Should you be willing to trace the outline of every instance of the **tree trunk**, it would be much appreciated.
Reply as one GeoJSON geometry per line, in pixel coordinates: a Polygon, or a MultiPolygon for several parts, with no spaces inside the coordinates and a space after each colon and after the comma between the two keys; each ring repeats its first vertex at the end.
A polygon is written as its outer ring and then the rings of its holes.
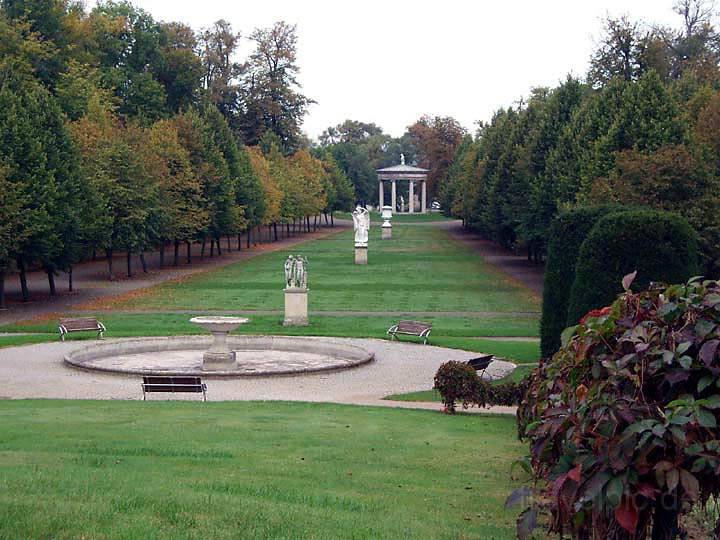
{"type": "Polygon", "coordinates": [[[146,260],[144,255],[144,251],[141,251],[139,255],[142,267],[143,273],[148,273],[148,269],[146,260]]]}
{"type": "Polygon", "coordinates": [[[230,235],[228,235],[226,236],[227,244],[227,252],[231,252],[231,240],[230,235]]]}
{"type": "Polygon", "coordinates": [[[106,256],[108,265],[109,279],[110,281],[114,281],[115,277],[113,271],[113,252],[111,249],[107,250],[106,251],[106,256]]]}
{"type": "Polygon", "coordinates": [[[173,266],[178,266],[179,264],[179,250],[180,242],[177,240],[175,240],[174,245],[174,249],[173,266]]]}
{"type": "Polygon", "coordinates": [[[23,302],[29,301],[29,291],[27,283],[27,276],[25,263],[22,259],[17,259],[17,263],[20,273],[20,280],[22,292],[22,296],[23,302]]]}
{"type": "Polygon", "coordinates": [[[262,236],[262,229],[260,225],[258,225],[257,229],[258,235],[257,233],[258,243],[261,244],[263,243],[262,236]]]}
{"type": "Polygon", "coordinates": [[[237,250],[240,251],[242,250],[242,237],[241,233],[238,233],[237,238],[237,250]]]}
{"type": "Polygon", "coordinates": [[[314,221],[313,225],[314,231],[317,231],[317,223],[318,221],[317,216],[318,215],[314,216],[314,221]]]}
{"type": "Polygon", "coordinates": [[[49,288],[50,290],[50,294],[52,297],[56,296],[56,291],[55,278],[54,271],[52,270],[46,270],[46,273],[48,277],[49,288]]]}
{"type": "Polygon", "coordinates": [[[127,278],[128,277],[132,277],[132,273],[131,254],[131,250],[128,249],[126,253],[127,278]]]}
{"type": "Polygon", "coordinates": [[[164,267],[165,259],[165,243],[164,241],[160,243],[159,254],[159,264],[160,268],[164,267]]]}
{"type": "Polygon", "coordinates": [[[201,244],[201,248],[200,259],[203,260],[204,258],[206,243],[206,241],[204,237],[201,244]]]}
{"type": "Polygon", "coordinates": [[[68,288],[69,292],[73,292],[73,269],[72,265],[70,265],[68,271],[68,288]]]}
{"type": "Polygon", "coordinates": [[[330,213],[331,227],[334,228],[334,214],[332,213],[330,213]]]}
{"type": "Polygon", "coordinates": [[[246,245],[249,250],[251,246],[251,240],[252,226],[250,226],[247,231],[247,238],[246,245]]]}
{"type": "Polygon", "coordinates": [[[96,249],[97,248],[93,247],[92,252],[92,257],[91,259],[93,262],[96,261],[96,249]]]}
{"type": "Polygon", "coordinates": [[[191,243],[190,241],[186,241],[186,260],[187,264],[190,264],[192,262],[191,255],[191,243]]]}
{"type": "Polygon", "coordinates": [[[215,241],[216,242],[217,252],[218,256],[222,256],[221,247],[220,237],[217,237],[215,241]]]}
{"type": "Polygon", "coordinates": [[[659,496],[655,504],[653,519],[652,540],[675,540],[678,536],[678,528],[679,502],[677,498],[677,492],[673,492],[672,494],[664,493],[659,496]]]}
{"type": "Polygon", "coordinates": [[[5,299],[5,276],[6,272],[5,268],[0,268],[0,310],[6,310],[5,299]]]}
{"type": "Polygon", "coordinates": [[[275,222],[274,224],[273,222],[274,240],[276,243],[278,240],[278,231],[277,222],[275,222]]]}
{"type": "Polygon", "coordinates": [[[215,239],[211,238],[210,243],[210,258],[213,258],[214,256],[215,239]]]}

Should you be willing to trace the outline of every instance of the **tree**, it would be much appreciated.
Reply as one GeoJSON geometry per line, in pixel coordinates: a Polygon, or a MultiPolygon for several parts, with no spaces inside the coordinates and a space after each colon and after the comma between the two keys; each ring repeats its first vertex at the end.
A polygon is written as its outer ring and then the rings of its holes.
{"type": "Polygon", "coordinates": [[[164,247],[166,242],[170,241],[174,243],[174,265],[179,265],[179,247],[181,243],[194,240],[202,230],[206,228],[208,223],[208,212],[202,193],[202,183],[193,170],[188,151],[181,143],[175,124],[172,120],[162,120],[143,132],[142,144],[136,146],[144,160],[146,169],[153,182],[158,185],[159,198],[162,203],[159,207],[157,238],[161,246],[161,265],[164,261],[164,247]]]}
{"type": "Polygon", "coordinates": [[[202,78],[202,84],[209,98],[232,125],[235,121],[234,118],[238,113],[240,90],[238,79],[245,71],[246,65],[233,60],[239,46],[241,34],[233,32],[230,22],[221,19],[217,21],[210,27],[201,31],[198,37],[199,42],[198,46],[203,69],[202,78]]]}
{"type": "Polygon", "coordinates": [[[440,184],[446,177],[448,169],[465,132],[464,128],[454,119],[450,117],[434,117],[424,116],[408,128],[408,132],[417,150],[420,166],[429,169],[428,176],[428,193],[431,198],[437,194],[440,184]]]}
{"type": "Polygon", "coordinates": [[[309,106],[314,101],[300,93],[300,88],[297,78],[299,71],[297,64],[297,43],[296,26],[280,21],[270,28],[256,29],[250,36],[256,47],[250,56],[247,70],[243,79],[243,88],[244,116],[242,126],[245,143],[251,145],[258,144],[264,132],[269,131],[277,135],[285,152],[291,153],[300,147],[301,135],[300,126],[309,106]]]}
{"type": "Polygon", "coordinates": [[[3,183],[7,186],[9,204],[20,208],[18,215],[5,225],[5,229],[17,232],[0,265],[6,268],[11,257],[15,260],[20,273],[23,299],[28,300],[29,294],[25,274],[28,263],[39,263],[46,270],[53,288],[54,271],[59,268],[66,269],[78,258],[82,228],[79,219],[84,207],[84,184],[80,181],[75,155],[62,119],[59,107],[47,90],[28,73],[23,62],[10,58],[0,62],[0,163],[4,169],[3,183]]]}
{"type": "Polygon", "coordinates": [[[604,21],[603,34],[591,58],[590,67],[587,78],[589,83],[596,88],[601,87],[617,77],[627,81],[631,81],[636,79],[641,70],[640,51],[642,38],[638,23],[629,20],[627,16],[616,18],[607,17],[604,21]]]}

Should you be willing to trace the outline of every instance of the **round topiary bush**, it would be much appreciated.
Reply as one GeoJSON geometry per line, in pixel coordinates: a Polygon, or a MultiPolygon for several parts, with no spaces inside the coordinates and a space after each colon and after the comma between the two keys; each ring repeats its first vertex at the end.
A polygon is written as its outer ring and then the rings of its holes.
{"type": "Polygon", "coordinates": [[[621,292],[620,281],[624,275],[637,271],[637,288],[645,288],[652,282],[676,283],[685,281],[698,273],[698,239],[696,233],[685,219],[670,213],[647,210],[635,210],[610,214],[597,221],[581,246],[570,296],[566,326],[573,326],[587,311],[607,305],[621,292]]]}
{"type": "Polygon", "coordinates": [[[652,288],[636,295],[629,290],[631,275],[623,281],[627,291],[610,306],[587,315],[579,325],[564,331],[562,349],[535,373],[517,417],[521,435],[530,439],[532,471],[542,491],[518,522],[525,534],[535,522],[537,512],[549,511],[551,531],[572,539],[643,540],[669,540],[680,536],[679,515],[720,493],[720,316],[720,282],[694,280],[686,284],[652,288]]]}
{"type": "Polygon", "coordinates": [[[560,336],[566,325],[570,292],[569,284],[574,283],[576,266],[581,245],[595,224],[600,218],[613,213],[627,210],[627,207],[616,205],[595,205],[579,208],[560,214],[551,224],[547,253],[547,262],[544,277],[542,312],[540,328],[542,358],[550,358],[560,348],[560,336]]]}

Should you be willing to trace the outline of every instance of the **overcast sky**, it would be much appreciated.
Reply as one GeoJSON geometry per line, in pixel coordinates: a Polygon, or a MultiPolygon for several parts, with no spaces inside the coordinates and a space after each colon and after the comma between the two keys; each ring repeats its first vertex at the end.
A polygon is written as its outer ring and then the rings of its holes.
{"type": "MultiPolygon", "coordinates": [[[[602,16],[627,14],[634,18],[673,25],[680,20],[672,11],[673,0],[446,0],[442,1],[354,0],[316,1],[292,0],[229,1],[217,0],[134,0],[136,4],[150,12],[156,19],[181,21],[198,30],[223,17],[246,36],[257,26],[270,26],[279,19],[298,25],[300,80],[306,95],[316,100],[305,121],[304,130],[314,139],[326,128],[349,118],[378,124],[391,135],[398,136],[422,114],[453,116],[470,131],[477,120],[487,120],[498,107],[510,105],[535,86],[554,86],[567,74],[584,75],[588,59],[600,31],[602,16]]],[[[248,54],[251,44],[245,41],[241,56],[248,54]]]]}

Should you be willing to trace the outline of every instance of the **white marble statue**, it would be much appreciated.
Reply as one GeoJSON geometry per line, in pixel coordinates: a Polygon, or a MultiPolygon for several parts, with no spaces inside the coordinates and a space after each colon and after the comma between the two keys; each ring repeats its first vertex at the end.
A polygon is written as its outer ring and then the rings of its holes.
{"type": "Polygon", "coordinates": [[[353,213],[352,212],[355,234],[355,247],[367,247],[370,223],[370,216],[367,209],[358,205],[353,213]]]}
{"type": "Polygon", "coordinates": [[[405,157],[403,153],[401,153],[400,156],[401,165],[405,165],[405,157]]]}
{"type": "Polygon", "coordinates": [[[298,288],[307,289],[307,270],[308,262],[306,258],[302,256],[298,256],[290,255],[284,264],[286,288],[298,288]]]}

